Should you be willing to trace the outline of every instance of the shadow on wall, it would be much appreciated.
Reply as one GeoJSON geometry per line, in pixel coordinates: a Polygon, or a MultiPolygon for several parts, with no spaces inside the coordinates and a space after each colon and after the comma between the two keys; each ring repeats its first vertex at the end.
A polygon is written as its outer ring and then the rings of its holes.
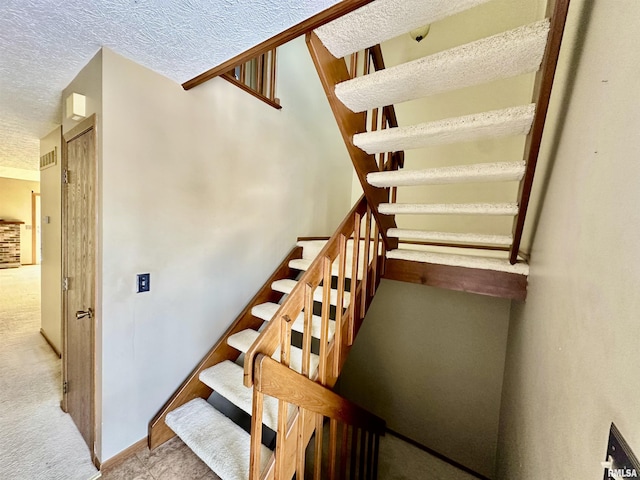
{"type": "Polygon", "coordinates": [[[564,87],[564,91],[560,94],[562,99],[560,104],[548,154],[548,164],[545,172],[543,178],[538,180],[540,185],[540,192],[538,197],[542,200],[537,204],[536,210],[532,212],[533,216],[531,227],[529,228],[531,240],[526,244],[532,246],[534,243],[539,223],[550,181],[554,167],[568,112],[572,101],[574,89],[578,75],[579,66],[584,52],[585,42],[591,21],[595,0],[585,0],[578,24],[579,26],[576,34],[571,57],[568,63],[568,69],[567,80],[564,87]]]}

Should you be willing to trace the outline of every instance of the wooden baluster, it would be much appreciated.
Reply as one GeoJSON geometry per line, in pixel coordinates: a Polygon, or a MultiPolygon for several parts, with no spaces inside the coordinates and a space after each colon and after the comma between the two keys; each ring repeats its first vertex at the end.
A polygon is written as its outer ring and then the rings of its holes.
{"type": "Polygon", "coordinates": [[[366,441],[367,433],[365,429],[361,429],[360,441],[359,464],[359,479],[364,480],[365,476],[366,446],[366,441]]]}
{"type": "Polygon", "coordinates": [[[350,479],[356,479],[356,462],[357,458],[358,436],[358,428],[352,426],[351,444],[350,467],[350,479]]]}
{"type": "Polygon", "coordinates": [[[240,83],[245,84],[246,72],[246,65],[244,62],[240,67],[240,77],[239,79],[240,83]]]}
{"type": "Polygon", "coordinates": [[[321,384],[326,385],[327,381],[328,349],[329,344],[328,339],[329,320],[331,307],[331,299],[332,261],[328,256],[323,259],[323,292],[320,341],[319,356],[319,380],[321,384]]]}
{"type": "Polygon", "coordinates": [[[336,419],[331,419],[330,422],[329,449],[329,479],[336,479],[336,468],[337,446],[337,435],[338,423],[336,419]]]}
{"type": "MultiPolygon", "coordinates": [[[[316,414],[315,439],[315,446],[314,469],[314,480],[321,480],[322,476],[322,461],[323,439],[323,423],[324,417],[320,414],[316,414]]],[[[276,476],[275,478],[280,478],[276,476]]]]}
{"type": "Polygon", "coordinates": [[[366,471],[365,478],[368,480],[372,480],[373,468],[372,464],[374,459],[373,451],[374,445],[374,436],[373,432],[369,432],[368,437],[368,442],[366,452],[366,471]]]}
{"type": "Polygon", "coordinates": [[[380,267],[380,277],[384,276],[385,271],[386,267],[386,246],[384,242],[385,241],[380,241],[381,246],[380,259],[381,266],[380,267]]]}
{"type": "Polygon", "coordinates": [[[365,224],[364,251],[364,269],[362,283],[361,308],[359,315],[361,319],[365,317],[368,298],[368,290],[367,290],[369,278],[369,272],[371,233],[371,218],[372,214],[370,206],[367,204],[367,210],[365,224]]]}
{"type": "Polygon", "coordinates": [[[250,480],[258,480],[262,473],[260,469],[261,461],[261,455],[263,415],[263,406],[264,396],[257,388],[253,388],[253,395],[252,412],[251,435],[250,460],[250,480]]]}
{"type": "MultiPolygon", "coordinates": [[[[286,443],[286,438],[288,418],[288,402],[282,400],[278,400],[278,421],[276,447],[275,456],[275,478],[280,478],[284,477],[286,455],[283,447],[286,443]]],[[[290,363],[291,335],[292,319],[285,315],[281,319],[281,356],[280,363],[288,367],[290,363]]]]}
{"type": "Polygon", "coordinates": [[[334,355],[333,370],[332,374],[335,379],[339,376],[342,356],[342,343],[343,323],[344,305],[346,258],[346,251],[347,239],[345,235],[339,235],[339,242],[338,267],[338,285],[337,303],[334,330],[334,355]]]}
{"type": "Polygon", "coordinates": [[[357,58],[356,53],[351,54],[351,55],[349,71],[351,78],[355,78],[357,75],[357,69],[356,71],[357,63],[357,58]]]}
{"type": "Polygon", "coordinates": [[[377,480],[378,476],[379,449],[380,437],[380,436],[377,432],[375,435],[375,440],[373,458],[373,471],[372,478],[373,480],[377,480]]]}
{"type": "Polygon", "coordinates": [[[257,62],[256,75],[257,80],[256,85],[256,91],[264,96],[264,68],[265,54],[258,56],[257,62]]]}
{"type": "Polygon", "coordinates": [[[353,245],[352,272],[352,276],[350,290],[350,306],[348,345],[352,345],[354,340],[355,324],[355,317],[357,312],[356,305],[356,298],[359,270],[359,255],[360,239],[361,215],[356,212],[354,220],[354,230],[353,234],[354,238],[353,245]]]}
{"type": "Polygon", "coordinates": [[[297,444],[296,478],[305,479],[305,473],[306,447],[304,434],[306,419],[308,413],[305,409],[299,408],[299,414],[297,426],[298,426],[297,433],[297,437],[296,446],[297,444]]]}
{"type": "Polygon", "coordinates": [[[312,372],[310,372],[310,363],[312,339],[313,304],[314,306],[313,297],[314,291],[315,289],[312,284],[307,283],[305,287],[304,319],[304,325],[302,349],[302,368],[301,373],[307,377],[311,377],[312,372]]]}
{"type": "Polygon", "coordinates": [[[372,265],[372,276],[370,288],[370,295],[372,298],[375,294],[377,286],[378,272],[379,250],[379,245],[380,235],[377,223],[373,218],[374,226],[374,234],[373,232],[374,243],[372,265]]]}
{"type": "Polygon", "coordinates": [[[270,75],[270,86],[269,99],[275,100],[276,96],[276,91],[275,93],[276,85],[276,49],[272,49],[271,52],[270,75]]]}
{"type": "Polygon", "coordinates": [[[364,75],[368,75],[370,73],[371,59],[370,49],[366,48],[364,52],[364,62],[363,60],[364,68],[364,75]]]}
{"type": "Polygon", "coordinates": [[[342,426],[341,439],[340,464],[339,480],[344,480],[346,475],[347,466],[348,460],[347,461],[348,445],[348,441],[349,439],[348,434],[349,426],[345,422],[342,426]]]}

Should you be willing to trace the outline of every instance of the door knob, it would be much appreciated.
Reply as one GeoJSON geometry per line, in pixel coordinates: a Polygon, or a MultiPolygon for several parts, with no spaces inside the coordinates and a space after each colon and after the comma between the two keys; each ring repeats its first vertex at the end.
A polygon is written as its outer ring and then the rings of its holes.
{"type": "Polygon", "coordinates": [[[93,314],[93,310],[90,308],[88,308],[87,311],[77,311],[76,314],[76,319],[81,319],[87,317],[92,318],[93,314]]]}

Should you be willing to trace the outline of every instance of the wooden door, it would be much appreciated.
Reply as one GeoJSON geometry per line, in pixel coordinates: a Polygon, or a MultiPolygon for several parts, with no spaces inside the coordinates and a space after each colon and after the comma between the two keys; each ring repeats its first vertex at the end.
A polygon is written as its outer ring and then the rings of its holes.
{"type": "Polygon", "coordinates": [[[63,407],[71,416],[90,449],[94,455],[95,413],[95,319],[93,313],[95,308],[95,194],[96,150],[95,121],[93,116],[65,135],[63,145],[63,275],[64,279],[63,310],[64,345],[63,350],[63,407]]]}

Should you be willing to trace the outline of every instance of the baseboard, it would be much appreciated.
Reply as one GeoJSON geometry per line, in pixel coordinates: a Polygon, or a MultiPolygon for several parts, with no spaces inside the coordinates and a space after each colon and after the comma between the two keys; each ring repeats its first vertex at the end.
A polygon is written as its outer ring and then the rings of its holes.
{"type": "Polygon", "coordinates": [[[99,467],[102,473],[106,473],[111,470],[120,465],[140,451],[147,447],[148,443],[148,437],[144,437],[144,438],[135,443],[114,456],[105,461],[101,463],[100,467],[99,467]]]}
{"type": "Polygon", "coordinates": [[[492,480],[487,477],[478,473],[471,469],[420,443],[395,431],[387,428],[386,433],[396,437],[401,440],[410,444],[423,451],[459,469],[460,470],[481,480],[492,480]]]}
{"type": "Polygon", "coordinates": [[[48,337],[42,328],[41,327],[40,332],[41,334],[48,344],[59,358],[61,358],[61,353],[55,346],[48,337]]]}

